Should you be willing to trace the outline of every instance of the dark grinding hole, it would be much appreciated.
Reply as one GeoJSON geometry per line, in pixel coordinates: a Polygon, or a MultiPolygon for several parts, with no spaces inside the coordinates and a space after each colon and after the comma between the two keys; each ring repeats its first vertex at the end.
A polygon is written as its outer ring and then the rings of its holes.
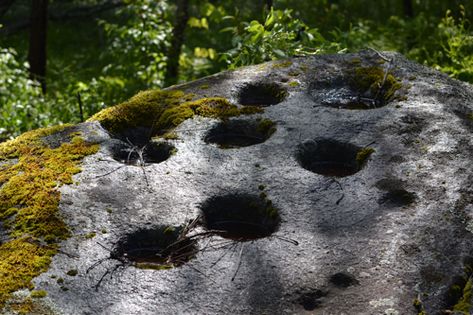
{"type": "Polygon", "coordinates": [[[240,241],[247,241],[267,237],[277,230],[280,220],[277,209],[273,207],[270,201],[262,197],[246,194],[230,194],[213,197],[206,201],[201,207],[204,227],[208,230],[215,231],[214,233],[223,237],[240,241]]]}
{"type": "Polygon", "coordinates": [[[264,119],[262,120],[256,120],[252,121],[242,120],[233,120],[221,122],[208,132],[204,139],[205,143],[215,143],[221,148],[230,148],[243,147],[265,142],[276,130],[275,125],[271,120],[264,119]]]}
{"type": "Polygon", "coordinates": [[[251,83],[242,87],[237,96],[238,101],[241,105],[254,106],[260,106],[264,107],[274,105],[279,103],[285,100],[288,94],[285,88],[274,83],[251,83]]]}
{"type": "Polygon", "coordinates": [[[297,300],[297,301],[305,310],[310,311],[314,310],[322,304],[322,298],[328,294],[318,289],[302,293],[297,300]]]}
{"type": "Polygon", "coordinates": [[[343,177],[355,174],[363,167],[357,161],[357,155],[360,150],[360,148],[349,143],[345,143],[334,140],[326,139],[321,139],[319,140],[308,141],[300,145],[296,154],[296,157],[302,167],[312,172],[326,176],[337,177],[343,177]]]}
{"type": "Polygon", "coordinates": [[[195,241],[185,237],[181,237],[182,227],[160,226],[155,228],[139,230],[122,238],[117,244],[112,256],[120,260],[132,261],[138,268],[159,269],[169,268],[182,265],[194,257],[197,252],[197,246],[195,241]]]}
{"type": "Polygon", "coordinates": [[[165,143],[148,142],[148,143],[142,146],[137,146],[130,143],[122,142],[114,145],[111,149],[112,153],[112,158],[121,163],[132,165],[145,165],[151,163],[159,163],[164,161],[168,159],[172,154],[175,149],[172,145],[165,143]]]}
{"type": "Polygon", "coordinates": [[[383,195],[380,201],[380,203],[387,203],[394,206],[403,206],[408,205],[414,202],[416,198],[416,194],[411,192],[409,192],[403,189],[395,189],[389,191],[383,195]]]}
{"type": "Polygon", "coordinates": [[[350,286],[359,284],[359,281],[352,275],[348,273],[341,272],[332,275],[329,280],[331,283],[338,287],[345,288],[346,288],[350,286]]]}
{"type": "Polygon", "coordinates": [[[310,94],[316,102],[329,107],[352,110],[366,110],[373,109],[385,106],[397,98],[395,94],[402,86],[400,80],[391,73],[386,73],[384,68],[376,66],[377,67],[356,67],[353,72],[350,72],[331,80],[318,81],[310,85],[310,94]]]}

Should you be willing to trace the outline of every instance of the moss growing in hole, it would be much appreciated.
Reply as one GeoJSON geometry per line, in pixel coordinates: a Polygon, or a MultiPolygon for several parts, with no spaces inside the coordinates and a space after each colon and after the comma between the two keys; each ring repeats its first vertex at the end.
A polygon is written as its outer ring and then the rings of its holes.
{"type": "Polygon", "coordinates": [[[472,306],[471,302],[472,296],[472,285],[473,285],[472,281],[471,276],[470,277],[466,283],[462,291],[462,295],[458,302],[454,305],[453,310],[455,312],[464,313],[462,314],[468,315],[470,314],[470,310],[472,306]]]}
{"type": "Polygon", "coordinates": [[[394,99],[395,92],[401,88],[402,84],[390,73],[386,74],[384,69],[380,67],[359,67],[355,69],[353,77],[350,81],[350,85],[361,93],[367,93],[380,105],[384,105],[394,99]]]}
{"type": "Polygon", "coordinates": [[[67,238],[70,234],[66,225],[58,215],[58,209],[60,194],[57,187],[66,184],[72,184],[72,176],[80,171],[79,165],[83,157],[97,152],[98,145],[88,144],[81,138],[77,136],[73,137],[70,142],[61,144],[58,148],[50,148],[41,141],[42,137],[64,130],[67,126],[57,126],[50,128],[40,129],[26,133],[16,139],[0,144],[0,160],[18,158],[18,163],[11,165],[2,165],[0,175],[0,218],[5,226],[10,232],[10,240],[0,245],[0,310],[11,296],[12,292],[24,288],[32,289],[31,279],[48,269],[52,257],[57,253],[57,241],[67,238]],[[44,247],[43,242],[49,243],[44,247]]]}
{"type": "Polygon", "coordinates": [[[87,239],[91,239],[95,237],[96,236],[96,232],[91,232],[89,233],[84,236],[86,240],[87,239]]]}
{"type": "Polygon", "coordinates": [[[62,278],[58,278],[56,282],[59,284],[63,284],[64,283],[64,279],[62,278]]]}
{"type": "Polygon", "coordinates": [[[103,127],[113,134],[118,135],[125,130],[133,128],[148,128],[150,136],[163,135],[169,132],[184,121],[197,115],[207,117],[223,119],[240,115],[254,113],[256,109],[239,108],[235,105],[231,104],[227,99],[218,97],[204,98],[190,102],[188,96],[181,91],[168,91],[152,90],[139,93],[124,103],[105,109],[91,117],[88,121],[99,121],[103,127]]]}
{"type": "Polygon", "coordinates": [[[44,290],[36,290],[31,292],[30,296],[34,298],[43,298],[47,296],[47,292],[44,290]]]}
{"type": "Polygon", "coordinates": [[[371,156],[371,154],[375,152],[375,149],[368,147],[366,147],[359,150],[356,155],[356,161],[358,165],[358,167],[362,167],[370,156],[371,156]]]}
{"type": "Polygon", "coordinates": [[[77,275],[78,274],[78,270],[76,269],[72,269],[66,272],[68,273],[65,273],[69,276],[73,277],[77,275]]]}

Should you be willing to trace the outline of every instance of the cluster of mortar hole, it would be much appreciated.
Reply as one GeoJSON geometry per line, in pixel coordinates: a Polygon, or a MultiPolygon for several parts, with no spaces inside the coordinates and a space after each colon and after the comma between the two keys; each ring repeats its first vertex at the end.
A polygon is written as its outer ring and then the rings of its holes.
{"type": "Polygon", "coordinates": [[[228,194],[212,197],[205,202],[201,207],[202,224],[206,230],[211,231],[215,234],[225,238],[240,241],[250,241],[267,237],[277,231],[280,222],[280,218],[277,210],[270,201],[257,195],[234,193],[236,194],[228,194]]]}
{"type": "Polygon", "coordinates": [[[209,143],[216,144],[223,149],[243,147],[249,146],[265,142],[274,132],[276,130],[272,121],[266,119],[260,120],[251,120],[236,119],[232,120],[228,120],[220,122],[207,132],[204,138],[205,143],[209,143]]]}
{"type": "Polygon", "coordinates": [[[249,106],[258,106],[265,107],[277,104],[283,102],[287,98],[288,94],[287,90],[283,87],[275,83],[248,83],[242,87],[239,91],[237,95],[238,103],[242,105],[249,106]]]}
{"type": "Polygon", "coordinates": [[[324,176],[335,177],[343,177],[353,175],[362,169],[364,162],[357,160],[357,155],[363,149],[352,144],[330,139],[319,139],[305,142],[299,146],[296,155],[297,160],[302,167],[310,171],[324,176]]]}
{"type": "Polygon", "coordinates": [[[113,252],[112,256],[118,260],[131,262],[135,267],[146,269],[162,269],[179,266],[187,262],[194,257],[198,250],[196,242],[193,240],[181,235],[183,227],[163,226],[152,228],[142,229],[127,235],[120,239],[113,252]]]}

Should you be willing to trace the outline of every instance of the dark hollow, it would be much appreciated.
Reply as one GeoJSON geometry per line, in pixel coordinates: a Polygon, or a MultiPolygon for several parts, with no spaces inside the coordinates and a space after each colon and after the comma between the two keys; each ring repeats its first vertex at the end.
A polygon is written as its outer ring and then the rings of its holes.
{"type": "Polygon", "coordinates": [[[305,310],[310,311],[314,310],[322,304],[321,298],[323,298],[327,294],[320,290],[315,290],[308,292],[302,293],[299,297],[297,301],[305,310]]]}
{"type": "Polygon", "coordinates": [[[287,92],[286,89],[274,83],[251,83],[242,87],[237,96],[238,101],[241,105],[254,106],[260,106],[264,107],[274,105],[279,103],[285,100],[287,96],[287,92]]]}
{"type": "Polygon", "coordinates": [[[416,198],[416,194],[411,192],[409,192],[403,189],[395,189],[387,192],[381,197],[380,203],[386,203],[395,206],[403,206],[408,205],[414,202],[416,198]]]}
{"type": "Polygon", "coordinates": [[[112,154],[113,159],[121,163],[132,165],[143,165],[151,163],[159,163],[164,161],[168,159],[172,154],[174,147],[166,143],[161,143],[149,142],[142,146],[137,146],[130,143],[121,142],[120,144],[116,144],[111,148],[112,154]]]}
{"type": "Polygon", "coordinates": [[[352,275],[347,273],[341,272],[332,275],[329,280],[331,283],[338,287],[345,288],[350,286],[359,284],[359,281],[352,275]]]}
{"type": "Polygon", "coordinates": [[[296,154],[296,157],[302,167],[312,172],[326,176],[337,177],[343,177],[355,174],[362,169],[355,159],[360,148],[349,143],[345,143],[334,140],[326,139],[321,139],[319,140],[310,141],[300,145],[296,154]]]}
{"type": "Polygon", "coordinates": [[[213,231],[218,235],[223,237],[240,241],[247,241],[267,237],[277,230],[280,220],[277,210],[272,206],[270,201],[256,196],[245,194],[229,194],[220,196],[213,197],[207,200],[201,207],[204,227],[208,230],[213,231]]]}
{"type": "Polygon", "coordinates": [[[197,253],[197,246],[195,241],[187,238],[180,238],[182,227],[159,226],[155,228],[139,230],[120,239],[113,253],[113,257],[122,260],[130,261],[136,263],[138,267],[144,268],[157,269],[167,267],[179,266],[190,260],[197,253]]]}
{"type": "Polygon", "coordinates": [[[207,143],[212,143],[216,144],[221,148],[230,148],[245,147],[265,142],[272,134],[275,129],[272,124],[269,126],[262,124],[261,121],[253,120],[255,121],[239,120],[230,120],[232,121],[221,122],[209,131],[203,140],[207,143]]]}

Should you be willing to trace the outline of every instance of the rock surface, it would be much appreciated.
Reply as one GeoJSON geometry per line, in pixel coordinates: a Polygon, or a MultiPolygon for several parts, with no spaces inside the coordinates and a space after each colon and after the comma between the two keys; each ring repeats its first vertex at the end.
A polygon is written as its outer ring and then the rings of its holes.
{"type": "MultiPolygon", "coordinates": [[[[171,88],[192,94],[194,100],[204,97],[224,97],[234,104],[261,107],[265,111],[222,120],[197,116],[180,123],[167,139],[151,143],[140,126],[119,137],[93,120],[78,126],[86,140],[100,143],[100,152],[85,158],[81,173],[74,176],[75,184],[61,187],[60,212],[73,234],[63,242],[48,271],[35,278],[35,290],[46,290],[47,296],[37,301],[53,313],[74,314],[416,314],[424,310],[429,314],[440,314],[445,310],[463,310],[467,315],[471,297],[468,292],[473,263],[473,167],[473,88],[435,71],[413,63],[398,54],[366,51],[358,54],[318,56],[273,62],[223,73],[171,88]]],[[[53,146],[67,140],[67,134],[56,134],[45,139],[53,146]]]]}

